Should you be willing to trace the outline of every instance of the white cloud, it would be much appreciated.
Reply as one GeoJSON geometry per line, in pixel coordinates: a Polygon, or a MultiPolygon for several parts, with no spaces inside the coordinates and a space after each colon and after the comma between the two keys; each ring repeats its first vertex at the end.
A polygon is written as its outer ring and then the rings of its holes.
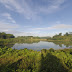
{"type": "MultiPolygon", "coordinates": [[[[51,38],[54,34],[55,36],[55,32],[53,33],[48,32],[50,33],[42,33],[38,32],[40,33],[36,32],[18,32],[20,33],[15,33],[13,34],[17,37],[18,36],[38,36],[42,37],[47,36],[51,36],[51,38]]],[[[56,33],[58,34],[57,31],[56,33]]]]}
{"type": "Polygon", "coordinates": [[[0,21],[0,32],[4,32],[14,29],[19,28],[19,25],[15,24],[5,23],[7,22],[0,21]]]}
{"type": "Polygon", "coordinates": [[[25,28],[32,28],[32,26],[22,26],[25,28]]]}
{"type": "Polygon", "coordinates": [[[60,24],[57,25],[50,28],[51,29],[67,29],[72,28],[72,25],[60,24]]]}
{"type": "MultiPolygon", "coordinates": [[[[14,32],[11,32],[16,29],[19,28],[19,25],[18,24],[16,24],[16,21],[12,17],[11,14],[8,13],[3,13],[1,15],[4,18],[2,20],[0,20],[0,32],[6,32],[6,33],[14,33],[14,32]]],[[[16,31],[15,32],[16,32],[16,31]]]]}
{"type": "Polygon", "coordinates": [[[6,31],[3,31],[9,34],[14,34],[12,35],[17,36],[19,33],[19,36],[21,32],[20,32],[16,30],[10,30],[6,31]]]}
{"type": "Polygon", "coordinates": [[[32,11],[30,7],[26,2],[25,0],[22,0],[20,4],[18,1],[19,0],[0,0],[1,3],[5,5],[5,7],[11,10],[19,13],[24,15],[27,19],[29,19],[33,17],[34,17],[35,12],[32,11]]]}
{"type": "MultiPolygon", "coordinates": [[[[20,31],[16,31],[16,28],[19,28],[19,26],[15,24],[10,24],[5,22],[1,22],[0,20],[0,32],[12,33],[13,34],[16,36],[53,36],[54,34],[58,34],[59,32],[58,28],[59,29],[62,29],[60,30],[64,29],[72,29],[72,25],[60,24],[55,25],[50,27],[42,28],[34,28],[34,30],[32,31],[27,32],[23,31],[19,32],[20,31]],[[55,31],[50,33],[50,32],[45,31],[47,32],[44,31],[43,33],[42,30],[46,30],[51,31],[49,30],[54,30],[55,28],[56,32],[55,31]],[[15,30],[14,31],[14,29],[15,29],[15,30]]],[[[63,30],[64,33],[68,31],[66,31],[64,32],[63,30]]],[[[61,32],[62,31],[60,31],[60,32],[61,32]]]]}
{"type": "Polygon", "coordinates": [[[49,13],[53,13],[53,12],[58,10],[62,7],[60,6],[67,0],[49,0],[50,5],[41,7],[39,7],[41,13],[42,12],[43,12],[47,14],[49,13]]]}
{"type": "MultiPolygon", "coordinates": [[[[19,25],[14,23],[10,23],[4,20],[3,20],[1,21],[0,22],[0,32],[6,32],[4,33],[14,34],[15,35],[20,33],[21,32],[17,31],[19,27],[20,29],[20,26],[19,25]]],[[[4,16],[9,17],[11,15],[7,14],[3,14],[4,16]]]]}
{"type": "Polygon", "coordinates": [[[44,0],[40,1],[46,3],[45,5],[43,4],[44,5],[39,4],[38,5],[39,1],[37,1],[38,3],[37,4],[32,1],[34,0],[29,0],[25,1],[27,0],[21,0],[19,3],[19,0],[0,0],[1,3],[5,5],[4,6],[8,9],[16,12],[22,14],[28,19],[34,18],[35,17],[39,17],[40,12],[41,13],[48,14],[53,12],[56,11],[61,8],[61,5],[67,0],[45,0],[43,1],[44,0]]]}
{"type": "Polygon", "coordinates": [[[55,25],[50,27],[40,28],[34,28],[34,30],[48,30],[57,29],[55,30],[62,29],[71,29],[72,27],[72,25],[62,24],[57,24],[55,25]]]}
{"type": "Polygon", "coordinates": [[[17,37],[18,36],[47,36],[49,34],[42,34],[34,32],[19,32],[21,33],[17,33],[13,34],[17,37]]]}
{"type": "Polygon", "coordinates": [[[16,22],[11,16],[9,13],[4,13],[1,15],[5,17],[13,23],[17,23],[16,22]]]}

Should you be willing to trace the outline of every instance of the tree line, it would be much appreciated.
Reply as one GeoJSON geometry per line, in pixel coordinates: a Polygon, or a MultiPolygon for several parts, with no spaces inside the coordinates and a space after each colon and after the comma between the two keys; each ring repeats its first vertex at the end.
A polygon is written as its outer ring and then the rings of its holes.
{"type": "MultiPolygon", "coordinates": [[[[68,32],[70,33],[66,32],[63,36],[62,33],[57,34],[55,35],[51,38],[50,39],[51,40],[71,40],[72,42],[72,32],[68,32]]],[[[48,40],[49,40],[49,39],[48,39],[48,40]]]]}
{"type": "Polygon", "coordinates": [[[14,38],[16,37],[12,34],[7,34],[4,32],[0,32],[0,39],[6,39],[10,38],[14,38]]]}
{"type": "Polygon", "coordinates": [[[21,39],[40,39],[40,37],[36,36],[38,37],[30,36],[19,36],[16,38],[21,39]]]}

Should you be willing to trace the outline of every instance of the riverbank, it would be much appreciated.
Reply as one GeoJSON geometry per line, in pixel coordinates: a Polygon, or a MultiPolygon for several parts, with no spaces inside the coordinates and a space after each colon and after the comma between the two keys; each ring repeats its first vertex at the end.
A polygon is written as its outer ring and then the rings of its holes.
{"type": "Polygon", "coordinates": [[[52,48],[48,50],[44,49],[41,49],[43,50],[36,52],[38,51],[30,50],[32,49],[28,50],[27,48],[18,50],[16,49],[15,49],[4,47],[5,48],[0,48],[0,71],[3,72],[72,72],[72,49],[68,49],[56,50],[52,49],[52,48]]]}
{"type": "Polygon", "coordinates": [[[68,41],[72,41],[72,40],[46,40],[49,42],[59,41],[63,42],[68,41]]]}

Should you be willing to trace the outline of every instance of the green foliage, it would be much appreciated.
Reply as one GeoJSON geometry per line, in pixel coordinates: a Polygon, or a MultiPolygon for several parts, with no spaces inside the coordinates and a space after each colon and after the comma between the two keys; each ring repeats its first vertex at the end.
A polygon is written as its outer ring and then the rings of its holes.
{"type": "Polygon", "coordinates": [[[51,49],[48,50],[44,49],[40,51],[36,52],[38,51],[31,50],[28,50],[27,48],[20,50],[13,49],[5,47],[4,48],[0,48],[0,72],[71,72],[72,70],[72,49],[55,50],[51,48],[51,49]]]}
{"type": "Polygon", "coordinates": [[[56,41],[54,40],[63,41],[72,41],[72,34],[67,32],[65,32],[67,33],[62,36],[62,33],[60,33],[57,35],[58,34],[55,35],[50,39],[47,40],[52,40],[56,41]]]}
{"type": "Polygon", "coordinates": [[[0,31],[0,38],[3,39],[14,38],[15,38],[13,34],[7,34],[3,32],[1,33],[0,31]]]}
{"type": "MultiPolygon", "coordinates": [[[[41,41],[39,39],[39,37],[27,36],[25,36],[14,38],[13,39],[11,34],[0,33],[0,39],[1,37],[0,42],[0,72],[72,72],[72,49],[65,49],[59,50],[55,50],[52,48],[48,49],[50,50],[45,49],[41,49],[43,50],[36,52],[38,51],[31,50],[26,49],[28,48],[17,50],[18,49],[13,49],[9,47],[10,44],[10,46],[16,43],[32,43],[41,41]]],[[[56,35],[51,39],[56,40],[71,40],[72,35],[70,33],[67,37],[67,35],[62,36],[61,32],[59,35],[56,35]]],[[[63,43],[63,42],[59,42],[57,41],[56,43],[56,41],[53,43],[57,44],[59,43],[60,47],[63,43]]],[[[64,43],[64,44],[68,46],[68,45],[72,44],[72,42],[68,42],[64,43]]]]}
{"type": "Polygon", "coordinates": [[[29,44],[41,42],[40,41],[39,39],[31,39],[27,38],[29,39],[25,38],[27,39],[23,38],[10,38],[8,39],[0,39],[0,47],[2,48],[6,46],[8,47],[12,47],[15,43],[28,43],[29,44]]]}
{"type": "Polygon", "coordinates": [[[30,36],[19,36],[16,38],[21,39],[40,39],[40,37],[36,37],[30,36]]]}
{"type": "Polygon", "coordinates": [[[67,31],[65,35],[66,36],[68,36],[69,35],[67,31]]]}
{"type": "Polygon", "coordinates": [[[50,52],[54,52],[55,50],[52,48],[49,49],[50,52]]]}
{"type": "Polygon", "coordinates": [[[62,33],[59,33],[59,36],[62,36],[62,33]]]}

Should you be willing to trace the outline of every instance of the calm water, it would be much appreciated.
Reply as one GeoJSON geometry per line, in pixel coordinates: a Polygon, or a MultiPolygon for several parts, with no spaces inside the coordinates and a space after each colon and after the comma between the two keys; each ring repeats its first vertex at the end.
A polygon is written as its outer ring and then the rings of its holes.
{"type": "Polygon", "coordinates": [[[30,43],[32,44],[26,43],[15,43],[15,46],[14,44],[12,48],[15,49],[13,48],[18,49],[24,49],[25,48],[39,51],[43,49],[50,49],[51,48],[58,49],[71,48],[72,46],[70,43],[66,43],[64,44],[60,42],[61,43],[57,42],[54,43],[52,42],[41,41],[37,43],[30,43]]]}

